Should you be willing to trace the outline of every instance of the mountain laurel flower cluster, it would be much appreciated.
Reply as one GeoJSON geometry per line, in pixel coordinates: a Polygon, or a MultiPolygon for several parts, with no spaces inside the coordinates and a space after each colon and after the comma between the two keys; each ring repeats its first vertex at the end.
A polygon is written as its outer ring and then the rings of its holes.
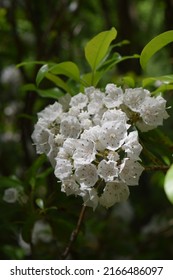
{"type": "Polygon", "coordinates": [[[42,154],[46,154],[54,169],[55,176],[61,181],[61,190],[68,195],[82,196],[85,206],[90,206],[94,209],[100,204],[107,208],[112,206],[116,203],[127,200],[129,193],[129,186],[133,186],[138,185],[140,176],[144,169],[141,163],[140,155],[142,147],[138,139],[138,129],[143,132],[151,130],[162,124],[164,119],[168,117],[166,110],[166,101],[162,96],[152,97],[148,90],[141,88],[130,88],[123,90],[114,84],[107,84],[105,91],[92,87],[85,88],[85,93],[79,93],[72,98],[68,93],[57,102],[47,107],[42,111],[38,113],[38,122],[36,123],[32,138],[36,146],[37,153],[42,154]]]}

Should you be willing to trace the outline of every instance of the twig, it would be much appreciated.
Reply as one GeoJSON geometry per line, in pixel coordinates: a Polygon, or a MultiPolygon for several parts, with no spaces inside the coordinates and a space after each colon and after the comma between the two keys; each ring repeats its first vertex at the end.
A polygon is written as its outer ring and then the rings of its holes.
{"type": "Polygon", "coordinates": [[[84,215],[86,210],[86,206],[83,206],[80,213],[76,228],[72,231],[69,242],[67,246],[62,254],[62,259],[66,259],[67,258],[76,239],[79,233],[81,225],[83,221],[84,215]]]}
{"type": "Polygon", "coordinates": [[[159,166],[155,165],[157,166],[146,166],[145,169],[147,171],[160,171],[158,170],[164,171],[168,170],[170,167],[171,166],[163,165],[160,166],[159,164],[159,166]]]}

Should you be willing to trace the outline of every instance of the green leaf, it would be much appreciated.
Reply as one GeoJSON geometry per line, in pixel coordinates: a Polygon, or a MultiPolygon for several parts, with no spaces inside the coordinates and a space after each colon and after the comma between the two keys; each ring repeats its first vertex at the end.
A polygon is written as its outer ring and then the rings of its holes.
{"type": "Polygon", "coordinates": [[[41,82],[45,77],[45,75],[49,70],[48,64],[46,64],[42,66],[39,70],[36,77],[36,84],[38,87],[41,82]]]}
{"type": "Polygon", "coordinates": [[[97,71],[97,73],[96,71],[94,76],[93,78],[93,73],[90,73],[92,72],[83,75],[81,80],[84,85],[88,87],[91,85],[94,85],[92,86],[96,87],[99,81],[103,75],[103,72],[101,72],[97,71]]]}
{"type": "Polygon", "coordinates": [[[173,163],[167,172],[166,177],[165,175],[164,188],[165,192],[167,196],[167,197],[172,204],[173,204],[173,163]]]}
{"type": "Polygon", "coordinates": [[[102,32],[97,35],[86,44],[85,51],[85,56],[87,61],[91,67],[91,68],[95,73],[96,69],[102,60],[103,60],[107,53],[110,45],[112,41],[116,38],[117,32],[115,28],[112,28],[108,31],[106,31],[102,32]]]}
{"type": "Polygon", "coordinates": [[[66,84],[68,83],[65,83],[62,79],[57,76],[56,76],[53,74],[47,72],[46,74],[45,72],[45,77],[49,80],[53,82],[54,84],[67,92],[71,94],[72,93],[71,88],[66,84]]]}
{"type": "Polygon", "coordinates": [[[45,98],[52,98],[57,100],[62,96],[65,94],[58,88],[52,88],[48,89],[41,90],[39,89],[35,91],[42,97],[45,98]]]}
{"type": "Polygon", "coordinates": [[[47,64],[43,65],[39,70],[36,77],[36,85],[38,86],[45,77],[53,82],[59,87],[65,90],[66,91],[70,91],[70,89],[62,79],[56,76],[57,75],[63,75],[74,80],[79,82],[80,80],[80,73],[78,68],[76,64],[70,61],[66,61],[58,64],[49,65],[47,64]]]}
{"type": "Polygon", "coordinates": [[[6,188],[15,187],[21,187],[22,185],[22,183],[17,177],[13,176],[10,177],[0,176],[0,188],[8,187],[6,188]]]}
{"type": "Polygon", "coordinates": [[[154,91],[152,91],[152,94],[162,93],[166,91],[172,90],[173,88],[173,84],[164,84],[162,85],[154,91]]]}
{"type": "Polygon", "coordinates": [[[21,88],[21,89],[23,92],[30,91],[36,91],[37,90],[37,86],[36,88],[35,84],[30,83],[28,84],[24,84],[21,88]]]}
{"type": "Polygon", "coordinates": [[[48,168],[42,172],[37,175],[37,178],[42,179],[48,176],[49,174],[53,173],[53,168],[51,167],[49,168],[48,168]]]}
{"type": "Polygon", "coordinates": [[[53,74],[59,74],[57,75],[61,74],[73,79],[73,80],[78,81],[80,81],[80,73],[78,68],[76,64],[70,61],[66,61],[68,62],[63,62],[55,65],[48,70],[53,74]]]}
{"type": "MultiPolygon", "coordinates": [[[[165,134],[162,130],[158,129],[153,130],[155,131],[156,135],[155,139],[161,139],[158,141],[162,141],[159,143],[163,144],[163,146],[168,148],[168,151],[170,152],[171,149],[172,151],[173,145],[173,141],[172,136],[170,139],[168,135],[165,135],[165,134]]],[[[169,153],[170,156],[171,159],[172,155],[169,153]]]]}
{"type": "Polygon", "coordinates": [[[135,81],[133,77],[129,76],[125,76],[122,78],[123,82],[124,85],[128,85],[128,87],[134,88],[135,86],[135,81]]]}
{"type": "Polygon", "coordinates": [[[47,159],[45,155],[40,155],[33,163],[32,165],[27,172],[26,177],[26,181],[29,182],[29,183],[34,190],[36,182],[38,172],[41,167],[43,166],[44,162],[46,162],[47,159]]]}
{"type": "Polygon", "coordinates": [[[41,64],[39,65],[46,64],[46,62],[44,61],[26,61],[28,62],[24,61],[26,62],[22,62],[16,65],[17,68],[24,66],[33,65],[38,65],[41,64]]]}
{"type": "Polygon", "coordinates": [[[100,67],[99,65],[97,72],[96,70],[93,76],[93,72],[89,73],[86,74],[82,76],[81,83],[82,81],[84,85],[88,86],[92,85],[96,87],[99,81],[106,72],[110,70],[117,64],[125,60],[130,59],[135,59],[140,57],[138,56],[140,55],[136,54],[130,56],[126,56],[122,57],[119,53],[114,53],[111,59],[109,59],[105,61],[102,62],[104,63],[100,63],[100,67]]]}
{"type": "Polygon", "coordinates": [[[148,77],[144,79],[143,78],[142,85],[144,87],[145,87],[149,85],[151,85],[158,81],[162,82],[163,83],[168,84],[173,83],[173,75],[169,74],[171,75],[167,75],[155,77],[148,77]]]}
{"type": "Polygon", "coordinates": [[[162,48],[168,44],[172,42],[173,42],[173,30],[169,30],[171,31],[167,31],[163,33],[162,33],[151,40],[144,48],[141,53],[140,57],[140,61],[141,67],[145,70],[148,62],[151,57],[162,48]]]}
{"type": "Polygon", "coordinates": [[[41,97],[46,98],[52,98],[57,100],[62,96],[65,94],[58,88],[56,86],[55,88],[43,89],[39,89],[33,84],[27,84],[23,86],[22,87],[22,91],[26,92],[27,91],[34,91],[38,93],[41,97]]]}
{"type": "Polygon", "coordinates": [[[100,72],[101,71],[105,71],[104,72],[112,68],[112,66],[116,64],[121,58],[120,54],[118,53],[114,53],[111,58],[106,60],[107,61],[104,61],[100,64],[98,68],[100,72]]]}
{"type": "Polygon", "coordinates": [[[36,204],[39,208],[43,210],[44,208],[44,203],[43,199],[39,198],[37,198],[35,202],[36,202],[36,204]]]}
{"type": "Polygon", "coordinates": [[[123,56],[123,57],[118,53],[114,53],[111,59],[107,60],[101,64],[99,68],[98,67],[99,71],[104,71],[104,73],[111,69],[112,68],[117,64],[128,59],[135,59],[141,57],[137,54],[136,54],[129,56],[123,56]]]}

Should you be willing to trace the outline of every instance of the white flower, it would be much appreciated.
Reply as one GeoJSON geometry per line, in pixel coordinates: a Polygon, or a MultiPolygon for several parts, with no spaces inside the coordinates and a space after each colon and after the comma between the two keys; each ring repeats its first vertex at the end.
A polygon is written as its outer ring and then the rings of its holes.
{"type": "Polygon", "coordinates": [[[123,123],[118,123],[115,121],[110,121],[103,124],[101,132],[99,138],[100,141],[105,148],[111,150],[117,150],[124,142],[124,140],[127,135],[127,129],[125,124],[123,123]]]}
{"type": "Polygon", "coordinates": [[[79,141],[73,138],[68,138],[64,141],[63,145],[63,149],[66,154],[71,157],[73,156],[74,152],[76,149],[76,140],[77,142],[79,141]]]}
{"type": "Polygon", "coordinates": [[[117,163],[114,161],[110,161],[102,160],[98,165],[98,175],[102,178],[107,182],[110,181],[114,181],[117,176],[118,178],[118,172],[117,163]]]}
{"type": "Polygon", "coordinates": [[[121,88],[116,86],[115,84],[108,84],[105,89],[106,95],[103,100],[104,103],[107,108],[113,108],[118,107],[122,104],[123,100],[123,92],[121,88]]]}
{"type": "Polygon", "coordinates": [[[72,173],[72,165],[70,161],[71,160],[63,159],[58,157],[54,160],[56,160],[55,170],[54,172],[56,177],[60,179],[61,180],[63,180],[69,177],[72,173]]]}
{"type": "Polygon", "coordinates": [[[90,114],[86,111],[83,110],[79,113],[78,118],[80,121],[87,119],[90,119],[90,114]]]}
{"type": "Polygon", "coordinates": [[[17,189],[12,187],[10,188],[9,188],[4,191],[3,200],[8,203],[14,203],[18,200],[18,196],[19,194],[17,189]]]}
{"type": "Polygon", "coordinates": [[[38,118],[41,118],[50,123],[54,121],[61,116],[62,112],[63,112],[62,107],[62,105],[57,102],[55,102],[55,103],[46,107],[45,109],[38,113],[38,118]]]}
{"type": "Polygon", "coordinates": [[[147,96],[150,96],[150,92],[148,90],[141,88],[133,88],[135,89],[130,88],[128,89],[126,89],[124,95],[124,104],[129,107],[132,111],[136,112],[140,112],[141,108],[141,106],[147,96]]]}
{"type": "Polygon", "coordinates": [[[163,124],[163,120],[169,117],[169,116],[166,111],[166,101],[163,97],[159,96],[155,97],[151,97],[151,93],[148,90],[140,88],[136,88],[134,89],[126,89],[124,95],[124,104],[133,112],[138,113],[134,120],[133,119],[133,115],[125,106],[124,109],[128,115],[129,114],[130,114],[132,118],[138,128],[143,132],[148,131],[157,127],[158,126],[163,124]]]}
{"type": "Polygon", "coordinates": [[[92,115],[94,115],[100,111],[100,109],[104,108],[103,107],[103,103],[102,100],[98,100],[100,101],[92,100],[94,101],[91,101],[88,105],[87,109],[89,114],[92,115]]]}
{"type": "Polygon", "coordinates": [[[37,123],[35,124],[33,133],[32,133],[31,137],[33,141],[36,146],[36,150],[38,154],[42,154],[43,153],[48,154],[48,153],[50,150],[50,146],[48,142],[49,137],[51,133],[49,129],[48,130],[47,125],[44,120],[40,119],[39,119],[37,123]]]}
{"type": "Polygon", "coordinates": [[[97,192],[94,188],[88,188],[86,191],[85,189],[81,191],[80,195],[83,199],[84,203],[85,206],[92,207],[94,211],[98,205],[99,199],[97,192]]]}
{"type": "Polygon", "coordinates": [[[101,131],[101,127],[98,125],[94,126],[89,128],[90,129],[84,130],[84,131],[81,135],[81,139],[84,139],[92,141],[94,144],[95,142],[95,149],[99,151],[103,151],[104,150],[104,146],[101,143],[99,139],[101,131]]]}
{"type": "Polygon", "coordinates": [[[95,165],[93,164],[85,164],[80,166],[76,169],[75,174],[77,181],[82,187],[87,187],[85,188],[91,187],[95,185],[98,179],[97,169],[95,165]]]}
{"type": "Polygon", "coordinates": [[[83,109],[85,106],[86,108],[86,106],[88,102],[88,98],[85,94],[79,93],[78,94],[72,97],[70,102],[70,106],[80,108],[78,109],[83,109]]]}
{"type": "Polygon", "coordinates": [[[92,121],[89,119],[82,119],[80,123],[81,123],[82,130],[83,129],[89,129],[92,125],[92,121]]]}
{"type": "Polygon", "coordinates": [[[73,195],[79,195],[80,191],[79,185],[76,182],[74,176],[72,176],[68,178],[63,180],[62,182],[61,191],[66,193],[67,196],[75,194],[73,195]]]}
{"type": "Polygon", "coordinates": [[[153,126],[147,124],[141,119],[139,120],[135,123],[135,124],[138,129],[143,132],[147,132],[148,131],[156,128],[157,127],[153,126]]]}
{"type": "Polygon", "coordinates": [[[87,111],[83,111],[79,113],[78,118],[80,122],[82,129],[90,129],[88,128],[92,127],[92,121],[88,112],[87,111]]]}
{"type": "Polygon", "coordinates": [[[140,176],[144,169],[140,163],[134,160],[127,158],[125,158],[122,163],[120,167],[120,171],[119,175],[122,181],[126,183],[127,185],[132,186],[138,185],[139,179],[140,176]]]}
{"type": "Polygon", "coordinates": [[[120,158],[119,154],[117,152],[113,151],[109,151],[108,156],[107,154],[107,158],[108,160],[117,162],[120,158]]]}
{"type": "Polygon", "coordinates": [[[84,92],[87,96],[89,100],[89,102],[92,98],[94,91],[95,93],[96,88],[93,86],[89,86],[91,87],[86,87],[84,90],[84,92]]]}
{"type": "Polygon", "coordinates": [[[94,142],[86,139],[80,139],[76,141],[76,149],[72,157],[74,161],[74,166],[77,166],[83,164],[88,164],[92,162],[95,158],[96,153],[95,146],[94,142]]]}
{"type": "Polygon", "coordinates": [[[85,139],[95,142],[98,140],[101,129],[102,128],[98,125],[96,126],[91,127],[88,129],[84,130],[84,131],[81,135],[81,139],[85,139]]]}
{"type": "Polygon", "coordinates": [[[110,121],[120,122],[127,123],[127,121],[128,119],[126,114],[120,109],[109,109],[111,110],[107,110],[103,115],[101,120],[101,124],[105,124],[103,123],[110,121]]]}
{"type": "Polygon", "coordinates": [[[57,157],[58,158],[70,160],[71,157],[69,153],[68,155],[68,152],[63,148],[65,147],[60,147],[58,152],[57,157]]]}
{"type": "Polygon", "coordinates": [[[78,118],[78,117],[80,113],[80,109],[76,106],[77,107],[73,107],[69,108],[69,110],[67,114],[70,116],[74,116],[78,118]]]}
{"type": "Polygon", "coordinates": [[[50,134],[48,140],[48,142],[50,149],[47,153],[48,154],[46,154],[49,159],[52,166],[55,167],[56,162],[55,161],[55,157],[57,156],[59,149],[60,144],[59,146],[55,141],[54,135],[52,134],[50,134]]]}
{"type": "MultiPolygon", "coordinates": [[[[101,125],[101,120],[103,116],[103,115],[106,111],[107,110],[106,107],[101,107],[92,117],[93,124],[94,126],[97,125],[101,125]]],[[[97,104],[94,105],[97,106],[97,104]]]]}
{"type": "Polygon", "coordinates": [[[108,84],[103,92],[93,87],[86,88],[84,94],[80,93],[72,97],[67,94],[65,97],[60,98],[60,103],[55,102],[54,104],[47,107],[38,114],[38,121],[34,128],[32,137],[38,153],[45,153],[49,159],[54,169],[55,175],[62,182],[61,191],[69,195],[82,196],[85,205],[96,208],[99,203],[107,208],[128,198],[129,194],[128,186],[137,185],[141,174],[144,169],[140,163],[139,164],[142,147],[139,142],[137,129],[135,130],[134,125],[143,131],[147,131],[161,125],[168,116],[166,109],[166,101],[160,96],[155,98],[151,96],[150,92],[142,88],[126,89],[124,93],[122,89],[113,84],[108,84]]]}
{"type": "Polygon", "coordinates": [[[165,119],[169,117],[165,109],[166,104],[166,100],[161,97],[162,96],[157,96],[156,98],[152,97],[147,97],[141,106],[140,117],[141,115],[142,119],[145,123],[146,124],[153,127],[156,127],[163,124],[163,119],[165,119]]]}
{"type": "Polygon", "coordinates": [[[97,89],[96,89],[89,95],[89,99],[90,101],[87,107],[88,111],[88,113],[92,115],[98,113],[104,106],[103,100],[104,94],[104,93],[97,89]]]}
{"type": "Polygon", "coordinates": [[[129,189],[127,185],[121,182],[110,182],[108,183],[107,183],[104,189],[103,193],[99,199],[99,203],[103,206],[107,208],[111,207],[112,206],[116,203],[122,202],[128,199],[129,193],[129,189]]]}
{"type": "Polygon", "coordinates": [[[54,143],[58,146],[62,146],[64,142],[64,138],[62,134],[56,134],[54,138],[54,143]]]}
{"type": "Polygon", "coordinates": [[[89,88],[85,88],[85,93],[87,96],[89,100],[89,102],[94,100],[95,101],[99,103],[101,102],[102,104],[102,100],[105,95],[103,91],[102,93],[98,88],[92,87],[87,87],[89,88]]]}
{"type": "Polygon", "coordinates": [[[125,141],[122,147],[123,150],[127,153],[127,157],[129,157],[129,158],[138,160],[139,158],[139,156],[142,150],[142,147],[138,141],[138,133],[137,131],[133,131],[128,134],[128,135],[125,139],[125,141]]]}
{"type": "Polygon", "coordinates": [[[81,127],[79,122],[77,118],[74,116],[66,116],[66,117],[62,119],[60,126],[60,133],[66,138],[77,138],[79,135],[81,131],[81,127]]]}

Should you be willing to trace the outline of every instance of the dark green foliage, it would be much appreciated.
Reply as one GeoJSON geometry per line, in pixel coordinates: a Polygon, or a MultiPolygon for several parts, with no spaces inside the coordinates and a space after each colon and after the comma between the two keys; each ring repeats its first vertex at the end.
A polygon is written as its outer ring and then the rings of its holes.
{"type": "MultiPolygon", "coordinates": [[[[82,199],[71,196],[67,197],[61,190],[61,186],[53,174],[53,170],[45,157],[36,155],[35,148],[32,144],[31,136],[36,120],[36,114],[48,104],[52,103],[67,91],[73,95],[81,90],[88,84],[103,86],[109,81],[126,86],[143,86],[149,88],[155,95],[161,89],[170,106],[173,106],[172,92],[173,88],[172,65],[172,43],[158,52],[150,61],[145,72],[140,68],[139,56],[145,45],[154,37],[163,32],[173,29],[172,20],[173,5],[170,0],[151,1],[147,0],[143,1],[118,1],[108,0],[70,1],[54,0],[44,1],[26,0],[22,1],[16,0],[8,1],[2,0],[0,4],[0,78],[0,202],[0,259],[60,259],[69,241],[71,233],[75,229],[82,206],[82,199]],[[86,43],[96,35],[108,29],[111,34],[107,44],[95,61],[87,54],[86,43]],[[48,226],[46,236],[38,238],[37,242],[33,241],[33,233],[34,225],[39,221],[48,226]],[[16,202],[9,203],[3,200],[5,191],[11,188],[19,193],[16,202]],[[158,88],[154,87],[156,79],[165,82],[158,88]],[[111,26],[115,26],[118,33],[115,44],[109,45],[117,34],[111,26]],[[27,248],[23,241],[28,242],[27,248]]],[[[74,259],[173,259],[172,239],[173,235],[173,207],[167,198],[163,187],[166,172],[172,163],[173,143],[173,116],[172,109],[168,109],[170,116],[161,129],[141,135],[141,141],[144,147],[142,157],[146,170],[141,177],[140,185],[131,189],[131,193],[128,203],[117,205],[108,210],[98,207],[94,213],[89,207],[85,214],[83,223],[77,239],[70,250],[69,258],[74,259]]],[[[145,66],[152,53],[142,58],[141,65],[145,66]]]]}

